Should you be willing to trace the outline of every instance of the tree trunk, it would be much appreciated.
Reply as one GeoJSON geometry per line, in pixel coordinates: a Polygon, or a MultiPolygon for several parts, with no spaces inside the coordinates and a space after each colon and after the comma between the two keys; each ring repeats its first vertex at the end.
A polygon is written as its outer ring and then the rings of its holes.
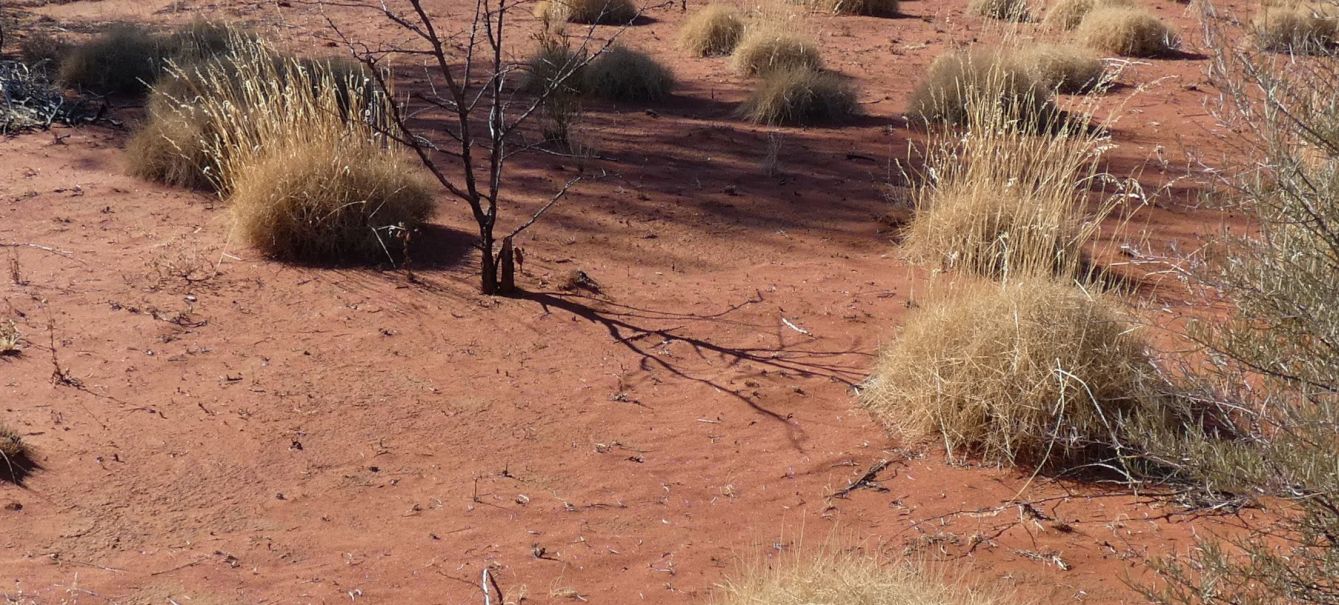
{"type": "Polygon", "coordinates": [[[510,236],[503,239],[500,255],[501,275],[499,293],[505,296],[513,294],[516,288],[515,281],[515,268],[513,244],[512,238],[510,236]]]}
{"type": "Polygon", "coordinates": [[[480,270],[481,284],[481,293],[489,296],[497,294],[498,286],[497,266],[495,257],[493,255],[491,238],[485,238],[486,245],[482,246],[481,266],[480,270]]]}

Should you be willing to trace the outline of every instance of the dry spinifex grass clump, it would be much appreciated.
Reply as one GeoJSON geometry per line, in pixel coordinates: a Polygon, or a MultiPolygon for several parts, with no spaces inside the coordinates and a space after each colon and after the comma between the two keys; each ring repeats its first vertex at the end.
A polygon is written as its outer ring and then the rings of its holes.
{"type": "Polygon", "coordinates": [[[678,42],[681,47],[698,56],[716,56],[727,55],[733,52],[745,29],[746,21],[740,10],[732,4],[710,4],[695,12],[687,18],[678,33],[678,42]]]}
{"type": "Polygon", "coordinates": [[[1268,50],[1299,54],[1322,54],[1334,47],[1339,40],[1339,5],[1314,2],[1293,2],[1271,3],[1267,2],[1254,19],[1252,24],[1257,39],[1262,47],[1268,50]]]}
{"type": "Polygon", "coordinates": [[[1005,283],[974,282],[948,287],[934,295],[909,317],[895,340],[881,352],[874,371],[861,394],[861,402],[893,433],[912,440],[933,438],[953,453],[975,455],[988,462],[1058,468],[1105,459],[1116,445],[1127,442],[1127,425],[1156,412],[1158,375],[1142,343],[1115,305],[1096,295],[1050,280],[1022,280],[1005,283]]]}
{"type": "Polygon", "coordinates": [[[878,17],[891,17],[899,15],[899,0],[793,0],[813,9],[838,15],[856,15],[878,17]]]}
{"type": "Polygon", "coordinates": [[[980,16],[1001,20],[1023,22],[1031,19],[1031,13],[1027,0],[972,0],[969,5],[971,12],[980,16]]]}
{"type": "Polygon", "coordinates": [[[278,258],[320,262],[387,258],[402,249],[394,243],[402,233],[425,220],[432,210],[431,193],[418,165],[403,158],[398,147],[382,133],[394,129],[387,121],[387,96],[359,68],[338,69],[325,62],[290,59],[279,54],[262,41],[249,40],[220,58],[196,64],[189,73],[179,68],[175,72],[185,93],[162,110],[166,116],[177,115],[196,137],[183,139],[208,167],[204,177],[229,199],[238,230],[247,242],[278,258]]]}
{"type": "Polygon", "coordinates": [[[159,77],[170,61],[191,61],[227,52],[232,38],[227,28],[221,25],[202,21],[193,23],[166,34],[159,34],[139,25],[119,24],[110,27],[100,35],[84,43],[69,47],[60,57],[59,79],[63,84],[102,94],[140,94],[159,77]]]}
{"type": "MultiPolygon", "coordinates": [[[[243,52],[208,59],[171,64],[152,87],[147,104],[146,118],[127,144],[129,171],[133,176],[170,185],[202,190],[216,190],[223,186],[221,164],[231,149],[219,144],[219,129],[228,123],[208,113],[208,107],[244,98],[240,71],[234,69],[236,60],[247,55],[243,52]]],[[[334,95],[336,99],[348,99],[350,82],[362,82],[367,76],[357,64],[334,60],[293,59],[276,55],[268,58],[274,62],[272,76],[286,80],[293,78],[294,71],[309,73],[304,79],[312,86],[332,85],[330,90],[312,90],[317,95],[334,95]]],[[[233,105],[230,112],[243,113],[255,109],[233,105]]],[[[238,44],[245,45],[254,43],[239,38],[238,44]]]]}
{"type": "Polygon", "coordinates": [[[738,72],[747,76],[760,75],[772,70],[798,68],[817,70],[822,69],[822,61],[817,45],[806,35],[787,28],[784,23],[772,21],[758,21],[746,28],[744,35],[736,47],[733,56],[733,64],[738,72]]]}
{"type": "Polygon", "coordinates": [[[1091,49],[1072,45],[1042,43],[1029,45],[1014,52],[1011,56],[1011,60],[1038,80],[1045,88],[1066,94],[1080,94],[1098,89],[1107,83],[1106,65],[1091,49]]]}
{"type": "Polygon", "coordinates": [[[1124,56],[1143,57],[1155,57],[1168,54],[1179,46],[1179,37],[1172,28],[1152,14],[1141,8],[1114,6],[1095,8],[1083,18],[1075,33],[1077,39],[1089,46],[1102,51],[1124,56]]]}
{"type": "Polygon", "coordinates": [[[1076,28],[1087,14],[1095,8],[1111,6],[1132,6],[1132,0],[1058,0],[1048,10],[1042,24],[1046,27],[1068,31],[1076,28]]]}
{"type": "Polygon", "coordinates": [[[671,93],[675,84],[672,72],[647,53],[618,45],[613,45],[604,50],[586,66],[582,75],[582,87],[585,92],[597,97],[620,101],[656,101],[666,99],[671,93]]]}
{"type": "Polygon", "coordinates": [[[559,24],[568,22],[590,24],[627,25],[637,17],[639,12],[635,4],[630,0],[543,0],[535,5],[534,16],[547,24],[559,24]]]}
{"type": "Polygon", "coordinates": [[[996,51],[969,50],[952,52],[941,56],[933,62],[925,78],[912,95],[910,113],[929,123],[965,125],[971,116],[970,107],[994,107],[1005,114],[1036,123],[1048,121],[1055,112],[1050,89],[1042,84],[1032,73],[1008,59],[1007,53],[996,51]]]}
{"type": "Polygon", "coordinates": [[[753,93],[741,108],[741,114],[752,122],[779,125],[807,125],[840,121],[858,113],[855,88],[849,81],[837,74],[814,70],[804,66],[767,71],[753,93]]]}
{"type": "Polygon", "coordinates": [[[817,555],[758,566],[745,571],[740,577],[728,580],[720,586],[721,594],[714,602],[721,605],[998,605],[1009,601],[985,592],[942,582],[906,565],[885,563],[871,557],[847,553],[824,552],[817,555]]]}

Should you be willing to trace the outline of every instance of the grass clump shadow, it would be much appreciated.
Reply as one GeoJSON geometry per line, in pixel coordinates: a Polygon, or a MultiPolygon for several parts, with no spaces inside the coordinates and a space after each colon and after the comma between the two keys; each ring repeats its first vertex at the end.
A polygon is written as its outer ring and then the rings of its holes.
{"type": "Polygon", "coordinates": [[[740,10],[733,5],[723,4],[710,4],[690,15],[678,31],[678,43],[680,47],[699,57],[730,55],[734,51],[746,27],[745,19],[740,10]]]}
{"type": "Polygon", "coordinates": [[[859,113],[855,87],[848,80],[837,74],[800,67],[768,71],[759,82],[755,90],[742,106],[740,112],[742,116],[756,123],[775,125],[792,125],[803,126],[841,121],[859,113]]]}
{"type": "Polygon", "coordinates": [[[1117,306],[1099,295],[1047,279],[1023,279],[1002,284],[978,281],[942,286],[907,320],[894,341],[881,351],[873,373],[861,392],[860,400],[894,435],[911,440],[933,440],[943,443],[950,455],[971,456],[990,463],[1070,470],[1088,464],[1109,465],[1131,438],[1127,429],[1161,413],[1159,375],[1143,344],[1117,306]]]}
{"type": "Polygon", "coordinates": [[[1124,56],[1149,58],[1163,56],[1173,53],[1179,45],[1179,37],[1172,28],[1149,12],[1141,8],[1117,6],[1107,6],[1094,9],[1085,16],[1075,31],[1075,37],[1088,46],[1103,52],[1124,56]]]}

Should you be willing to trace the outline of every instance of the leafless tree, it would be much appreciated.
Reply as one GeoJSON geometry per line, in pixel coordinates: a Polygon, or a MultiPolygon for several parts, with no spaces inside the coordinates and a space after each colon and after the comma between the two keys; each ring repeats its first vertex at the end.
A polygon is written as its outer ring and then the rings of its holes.
{"type": "Polygon", "coordinates": [[[569,153],[567,149],[547,143],[527,127],[557,96],[568,94],[583,67],[606,51],[635,19],[603,30],[594,25],[581,26],[577,32],[564,32],[564,25],[542,24],[545,30],[536,35],[542,43],[559,43],[571,50],[546,69],[547,75],[539,88],[516,86],[527,66],[510,58],[510,37],[521,27],[511,19],[536,0],[476,0],[472,19],[456,21],[430,13],[421,0],[377,0],[369,2],[315,0],[332,31],[369,71],[383,89],[390,90],[389,67],[422,69],[427,83],[423,89],[399,98],[390,108],[393,131],[386,133],[411,149],[447,192],[468,204],[479,232],[476,244],[481,253],[480,288],[485,295],[509,294],[515,291],[514,239],[535,224],[566,195],[581,177],[570,179],[533,213],[516,220],[510,229],[499,228],[504,208],[508,206],[507,165],[519,152],[569,153]],[[396,26],[409,42],[370,42],[353,38],[330,9],[370,11],[396,26]],[[425,127],[427,118],[443,117],[445,126],[425,127]]]}

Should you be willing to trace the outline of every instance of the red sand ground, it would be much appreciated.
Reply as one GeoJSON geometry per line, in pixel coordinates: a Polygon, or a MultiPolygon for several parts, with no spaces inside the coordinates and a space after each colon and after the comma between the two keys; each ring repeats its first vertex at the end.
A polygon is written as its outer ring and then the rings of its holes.
{"type": "MultiPolygon", "coordinates": [[[[741,564],[830,544],[858,544],[894,559],[909,555],[1043,602],[1140,602],[1126,582],[1148,578],[1145,557],[1185,551],[1192,536],[1230,523],[1190,516],[1167,500],[1027,477],[1023,472],[947,464],[934,447],[901,450],[854,404],[853,390],[925,281],[902,260],[875,218],[890,209],[881,192],[915,138],[900,115],[912,86],[938,52],[983,34],[959,1],[903,3],[906,19],[816,17],[812,21],[830,66],[859,79],[867,117],[837,129],[772,129],[744,124],[730,116],[749,86],[719,59],[691,59],[671,46],[680,10],[658,10],[626,39],[671,62],[683,85],[676,99],[653,108],[591,106],[586,133],[604,156],[608,178],[585,184],[524,241],[526,300],[477,296],[465,207],[447,198],[416,254],[417,284],[394,272],[299,267],[272,262],[230,240],[226,209],[215,199],[124,177],[125,130],[108,127],[64,128],[0,140],[0,254],[17,263],[23,283],[3,280],[0,317],[14,317],[27,340],[23,356],[0,360],[0,417],[35,447],[42,468],[21,487],[0,484],[0,535],[0,594],[17,603],[481,603],[479,573],[491,564],[510,602],[701,603],[741,564]],[[604,295],[561,293],[556,285],[575,268],[596,279],[604,295]],[[873,489],[833,496],[881,458],[893,461],[873,489]],[[769,131],[782,138],[780,177],[761,169],[769,131]],[[1050,521],[1027,517],[1014,500],[1032,502],[1050,521]],[[56,364],[75,384],[52,379],[56,364]]],[[[1226,148],[1208,112],[1204,60],[1137,61],[1121,79],[1130,86],[1107,99],[1125,107],[1112,158],[1121,169],[1144,165],[1144,185],[1169,188],[1136,214],[1125,240],[1152,255],[1185,251],[1222,226],[1225,216],[1192,208],[1196,188],[1207,181],[1197,163],[1221,167],[1226,148]]],[[[208,15],[278,32],[284,41],[326,52],[312,8],[237,1],[102,0],[27,5],[71,28],[124,18],[163,24],[208,15]]],[[[573,172],[563,161],[532,156],[516,167],[509,221],[529,212],[573,172]]],[[[1184,4],[1143,1],[1186,33],[1195,52],[1195,20],[1184,4]]],[[[1174,317],[1184,295],[1169,285],[1144,293],[1145,303],[1174,317]]],[[[473,5],[463,0],[435,0],[429,5],[456,15],[473,5]]],[[[356,33],[371,38],[395,32],[364,20],[356,33]]]]}

